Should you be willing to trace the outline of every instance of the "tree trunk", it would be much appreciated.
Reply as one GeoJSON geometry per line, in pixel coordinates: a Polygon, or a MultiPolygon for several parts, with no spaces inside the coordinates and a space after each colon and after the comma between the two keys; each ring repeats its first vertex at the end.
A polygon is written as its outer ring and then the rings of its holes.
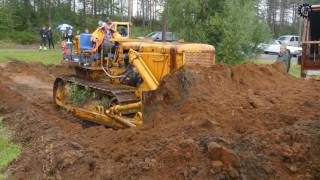
{"type": "Polygon", "coordinates": [[[73,0],[73,12],[76,13],[76,0],[73,0]]]}
{"type": "Polygon", "coordinates": [[[72,11],[72,0],[68,0],[68,2],[69,10],[72,11]]]}
{"type": "Polygon", "coordinates": [[[124,21],[124,15],[123,4],[123,0],[120,0],[120,11],[121,21],[124,21]]]}
{"type": "Polygon", "coordinates": [[[86,26],[86,0],[83,0],[83,25],[86,26]]]}
{"type": "Polygon", "coordinates": [[[51,22],[52,24],[52,20],[51,9],[51,0],[48,0],[48,24],[50,28],[52,26],[51,22]]]}
{"type": "Polygon", "coordinates": [[[132,13],[133,9],[133,1],[132,0],[128,0],[128,21],[131,22],[132,22],[132,17],[133,11],[132,13]]]}
{"type": "Polygon", "coordinates": [[[141,4],[142,16],[142,20],[143,26],[145,29],[146,24],[145,13],[145,0],[141,0],[141,4]]]}
{"type": "Polygon", "coordinates": [[[111,14],[113,17],[114,13],[114,0],[111,0],[110,6],[111,10],[111,14]]]}
{"type": "Polygon", "coordinates": [[[95,0],[92,0],[91,3],[91,15],[92,15],[96,16],[94,15],[95,13],[95,0]]]}
{"type": "Polygon", "coordinates": [[[107,0],[106,5],[106,14],[107,18],[110,14],[109,12],[111,11],[109,11],[110,5],[110,0],[107,0]]]}
{"type": "Polygon", "coordinates": [[[26,0],[22,1],[24,2],[24,9],[25,17],[26,29],[30,30],[31,28],[31,19],[30,12],[32,8],[31,7],[30,0],[26,0]]]}
{"type": "Polygon", "coordinates": [[[167,25],[167,21],[168,11],[167,1],[163,2],[165,3],[164,8],[162,20],[162,41],[165,42],[166,40],[167,25]]]}

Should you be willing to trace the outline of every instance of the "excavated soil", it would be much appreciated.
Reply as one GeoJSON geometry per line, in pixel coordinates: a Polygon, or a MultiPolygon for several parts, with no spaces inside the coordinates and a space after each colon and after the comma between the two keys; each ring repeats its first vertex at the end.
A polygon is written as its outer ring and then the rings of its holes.
{"type": "Polygon", "coordinates": [[[244,64],[231,68],[219,64],[209,68],[197,67],[186,67],[165,78],[158,89],[148,97],[145,108],[145,124],[138,128],[118,131],[98,126],[89,126],[80,122],[64,111],[57,109],[52,100],[51,94],[53,81],[57,75],[72,73],[70,68],[58,66],[45,66],[38,64],[25,64],[18,61],[0,65],[0,112],[5,118],[5,122],[15,134],[15,141],[23,145],[23,151],[19,158],[11,164],[6,174],[9,179],[202,179],[320,179],[320,82],[311,80],[299,80],[285,74],[283,64],[263,65],[244,64]]]}

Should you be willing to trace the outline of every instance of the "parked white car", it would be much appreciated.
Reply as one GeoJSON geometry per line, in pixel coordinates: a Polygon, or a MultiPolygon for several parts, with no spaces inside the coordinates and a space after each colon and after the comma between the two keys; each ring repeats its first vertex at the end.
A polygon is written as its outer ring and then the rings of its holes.
{"type": "Polygon", "coordinates": [[[277,40],[281,42],[284,45],[288,46],[292,46],[299,47],[299,36],[291,35],[283,35],[285,36],[280,36],[277,40]]]}
{"type": "Polygon", "coordinates": [[[301,54],[302,50],[302,48],[301,47],[297,47],[283,44],[279,41],[277,40],[273,40],[272,42],[265,44],[260,44],[258,47],[263,50],[265,54],[279,54],[280,52],[280,47],[283,45],[287,46],[286,47],[293,56],[295,56],[301,54]]]}

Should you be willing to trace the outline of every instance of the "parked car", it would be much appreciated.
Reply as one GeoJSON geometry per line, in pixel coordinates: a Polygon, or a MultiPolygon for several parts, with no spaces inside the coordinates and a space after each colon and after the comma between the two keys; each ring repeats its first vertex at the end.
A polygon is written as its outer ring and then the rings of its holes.
{"type": "Polygon", "coordinates": [[[299,45],[299,36],[291,35],[286,35],[284,36],[280,36],[277,40],[281,42],[284,45],[290,46],[294,46],[298,47],[299,45]]]}
{"type": "MultiPolygon", "coordinates": [[[[139,37],[139,39],[149,39],[155,41],[162,41],[162,32],[158,31],[156,32],[152,32],[146,36],[144,37],[139,37]]],[[[171,42],[178,41],[178,34],[174,32],[166,32],[166,40],[167,42],[171,42]]]]}
{"type": "Polygon", "coordinates": [[[263,50],[265,54],[279,54],[280,52],[280,47],[283,45],[287,46],[286,47],[293,56],[297,56],[297,55],[301,54],[302,50],[302,48],[301,47],[297,47],[288,45],[282,44],[282,42],[278,40],[274,40],[269,43],[265,43],[258,45],[259,48],[263,50]]]}

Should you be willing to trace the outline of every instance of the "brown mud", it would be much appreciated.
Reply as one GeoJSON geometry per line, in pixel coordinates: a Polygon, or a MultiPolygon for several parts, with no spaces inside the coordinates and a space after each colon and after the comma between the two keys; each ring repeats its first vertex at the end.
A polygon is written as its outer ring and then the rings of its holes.
{"type": "Polygon", "coordinates": [[[230,68],[223,65],[216,65],[210,68],[196,67],[186,67],[167,77],[160,85],[159,89],[150,96],[145,107],[145,123],[142,127],[117,131],[99,126],[86,126],[64,111],[57,109],[52,100],[52,85],[56,76],[73,72],[70,68],[58,66],[44,66],[40,64],[27,64],[19,62],[0,64],[0,112],[9,128],[15,132],[15,141],[23,145],[23,151],[19,158],[11,164],[6,174],[9,179],[320,179],[320,82],[311,80],[298,80],[284,73],[282,64],[264,65],[245,64],[230,68]]]}

